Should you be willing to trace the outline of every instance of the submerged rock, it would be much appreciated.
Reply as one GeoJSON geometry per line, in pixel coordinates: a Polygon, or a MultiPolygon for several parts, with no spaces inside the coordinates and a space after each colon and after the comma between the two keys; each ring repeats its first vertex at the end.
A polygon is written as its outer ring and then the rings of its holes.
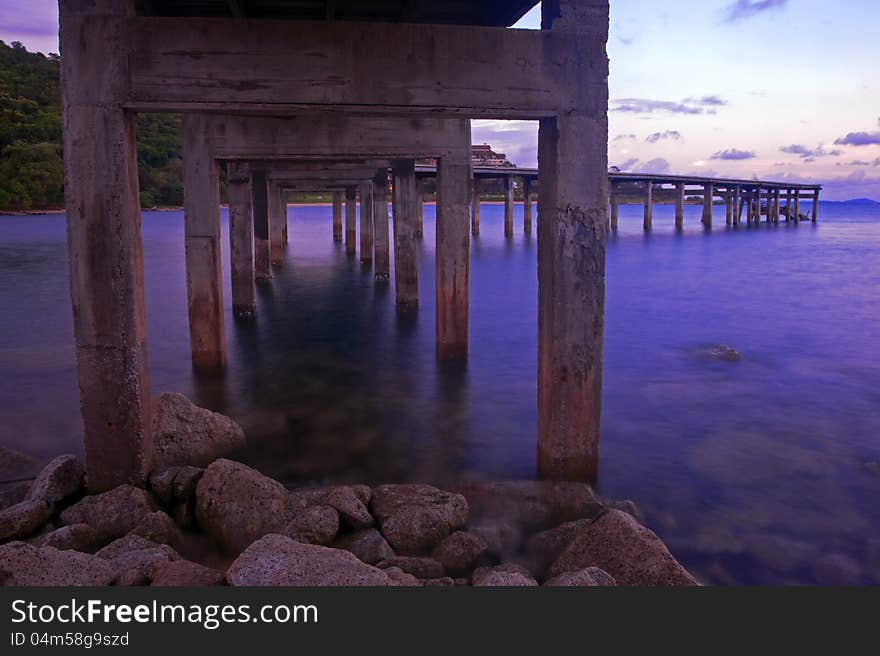
{"type": "Polygon", "coordinates": [[[62,551],[48,546],[38,547],[22,542],[11,542],[0,547],[0,585],[11,586],[107,586],[113,580],[115,572],[111,564],[107,561],[96,556],[75,551],[62,551]]]}
{"type": "Polygon", "coordinates": [[[468,506],[462,495],[444,491],[428,485],[409,484],[404,485],[384,485],[373,489],[371,507],[374,515],[379,522],[381,531],[397,553],[408,554],[419,554],[428,552],[451,533],[467,524],[468,506]]]}

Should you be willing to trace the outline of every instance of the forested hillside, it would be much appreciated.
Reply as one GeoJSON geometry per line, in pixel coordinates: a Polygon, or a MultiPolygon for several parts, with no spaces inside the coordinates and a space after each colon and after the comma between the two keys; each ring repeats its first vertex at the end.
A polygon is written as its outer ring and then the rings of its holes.
{"type": "MultiPolygon", "coordinates": [[[[8,45],[0,40],[0,210],[31,210],[63,206],[63,179],[59,90],[59,60],[57,56],[29,52],[18,42],[8,45]]],[[[182,187],[179,131],[181,119],[176,115],[155,114],[139,116],[137,126],[140,193],[142,207],[182,205],[182,187]]]]}

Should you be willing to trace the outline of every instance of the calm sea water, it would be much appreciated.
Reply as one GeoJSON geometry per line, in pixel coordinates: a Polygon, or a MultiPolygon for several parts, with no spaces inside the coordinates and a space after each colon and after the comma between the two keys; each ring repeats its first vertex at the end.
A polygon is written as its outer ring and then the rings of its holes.
{"type": "MultiPolygon", "coordinates": [[[[697,575],[713,583],[880,583],[880,503],[880,406],[880,206],[822,204],[820,223],[725,229],[722,208],[716,208],[716,229],[705,234],[699,226],[699,207],[687,207],[684,233],[673,231],[672,207],[657,207],[651,236],[642,234],[640,207],[622,207],[620,231],[608,243],[603,427],[599,491],[607,497],[635,499],[650,525],[697,575]],[[718,344],[737,349],[742,358],[732,362],[712,355],[718,344]]],[[[466,368],[439,367],[434,358],[434,206],[425,206],[425,238],[419,254],[421,309],[416,319],[397,319],[391,286],[374,284],[373,276],[332,241],[329,207],[289,207],[290,245],[270,287],[259,287],[257,320],[239,323],[232,319],[227,259],[224,274],[229,367],[223,379],[197,379],[190,369],[183,250],[183,221],[181,212],[143,213],[150,379],[153,392],[179,389],[198,403],[233,416],[244,425],[252,442],[244,459],[267,473],[284,480],[421,481],[447,482],[456,478],[521,478],[535,475],[536,240],[521,233],[521,207],[516,206],[516,237],[504,240],[500,205],[483,206],[481,236],[472,242],[470,356],[466,368]]],[[[63,216],[0,217],[0,222],[0,444],[41,457],[81,450],[63,216]]],[[[224,209],[224,248],[229,243],[224,209]]]]}

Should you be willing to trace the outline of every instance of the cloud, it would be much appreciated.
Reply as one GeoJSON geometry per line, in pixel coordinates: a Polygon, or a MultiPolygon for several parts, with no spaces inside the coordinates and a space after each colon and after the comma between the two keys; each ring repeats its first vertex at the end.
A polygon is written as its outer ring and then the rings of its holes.
{"type": "Polygon", "coordinates": [[[633,168],[633,172],[642,173],[647,173],[662,174],[670,172],[670,164],[665,158],[656,158],[645,162],[633,168]]]}
{"type": "Polygon", "coordinates": [[[733,148],[715,152],[711,157],[711,159],[718,160],[742,160],[754,158],[756,156],[754,151],[744,151],[733,148]]]}
{"type": "Polygon", "coordinates": [[[491,144],[495,151],[504,153],[510,161],[521,167],[532,168],[537,167],[537,122],[521,120],[483,120],[471,121],[472,143],[477,144],[486,143],[491,144]]]}
{"type": "Polygon", "coordinates": [[[726,105],[727,101],[715,95],[707,95],[700,98],[686,98],[680,102],[663,100],[640,98],[626,98],[613,100],[610,111],[630,113],[649,114],[656,112],[665,112],[675,114],[687,114],[691,115],[706,114],[715,114],[717,107],[726,105]]]}
{"type": "Polygon", "coordinates": [[[853,160],[845,163],[846,166],[869,166],[873,164],[867,161],[861,160],[853,160]]]}
{"type": "Polygon", "coordinates": [[[834,141],[835,145],[845,145],[856,146],[875,145],[880,144],[880,131],[876,132],[850,132],[845,136],[834,141]]]}
{"type": "Polygon", "coordinates": [[[784,153],[798,155],[806,160],[813,158],[831,156],[839,156],[843,152],[837,149],[831,150],[826,150],[820,143],[816,148],[812,149],[800,144],[793,144],[788,146],[782,146],[778,149],[784,153]]]}
{"type": "Polygon", "coordinates": [[[725,22],[731,23],[750,18],[768,10],[777,9],[786,6],[788,0],[737,0],[725,8],[725,22]]]}
{"type": "Polygon", "coordinates": [[[640,161],[638,158],[630,158],[616,166],[619,170],[624,172],[629,171],[640,161]]]}
{"type": "Polygon", "coordinates": [[[637,138],[635,134],[630,133],[628,134],[622,134],[618,135],[613,138],[613,141],[630,140],[634,140],[637,138]]]}
{"type": "Polygon", "coordinates": [[[680,132],[673,130],[667,130],[665,131],[652,133],[645,138],[646,142],[651,143],[656,143],[661,140],[680,140],[681,136],[680,132]]]}
{"type": "Polygon", "coordinates": [[[684,103],[693,104],[704,106],[724,106],[728,104],[728,102],[716,95],[706,95],[699,98],[687,98],[683,101],[684,103]]]}

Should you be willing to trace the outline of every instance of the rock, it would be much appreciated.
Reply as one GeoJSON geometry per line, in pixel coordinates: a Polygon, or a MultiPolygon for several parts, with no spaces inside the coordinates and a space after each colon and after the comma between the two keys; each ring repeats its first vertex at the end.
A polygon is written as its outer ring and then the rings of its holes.
{"type": "Polygon", "coordinates": [[[519,526],[504,521],[494,522],[485,520],[469,526],[469,532],[483,539],[487,544],[487,553],[502,560],[511,557],[519,551],[522,541],[522,531],[519,526]]]}
{"type": "Polygon", "coordinates": [[[367,564],[375,564],[395,557],[395,553],[380,532],[374,528],[367,528],[342,536],[333,544],[334,548],[343,549],[349,551],[367,564]]]}
{"type": "Polygon", "coordinates": [[[180,530],[172,519],[165,513],[161,511],[155,511],[144,516],[132,530],[130,534],[137,535],[153,542],[161,544],[176,545],[180,544],[182,537],[180,530]]]}
{"type": "Polygon", "coordinates": [[[385,572],[361,561],[349,552],[316,545],[305,544],[277,534],[269,534],[259,539],[244,550],[228,569],[226,575],[227,581],[234,586],[388,586],[393,584],[385,572]]]}
{"type": "Polygon", "coordinates": [[[383,534],[396,552],[406,554],[426,553],[455,530],[464,526],[467,521],[468,505],[461,495],[443,491],[428,485],[409,484],[405,485],[384,485],[373,489],[371,507],[374,515],[378,520],[383,534]]]}
{"type": "Polygon", "coordinates": [[[150,540],[134,534],[129,534],[112,542],[97,552],[96,555],[107,560],[113,560],[133,552],[149,550],[159,551],[165,554],[171,559],[176,559],[180,557],[170,546],[154,542],[150,540]]]}
{"type": "Polygon", "coordinates": [[[49,521],[54,511],[54,505],[41,500],[33,501],[27,500],[0,511],[0,542],[25,538],[35,533],[49,521]]]}
{"type": "Polygon", "coordinates": [[[85,497],[59,514],[62,525],[68,525],[82,523],[89,524],[101,534],[109,538],[119,537],[129,532],[148,514],[155,510],[155,504],[151,495],[142,489],[127,485],[121,485],[109,491],[99,494],[85,497]]]}
{"type": "Polygon", "coordinates": [[[626,513],[633,517],[638,523],[644,523],[645,519],[645,516],[634,501],[629,499],[621,500],[602,499],[602,503],[606,508],[615,509],[626,513]]]}
{"type": "Polygon", "coordinates": [[[718,360],[730,362],[735,362],[741,360],[741,354],[735,349],[726,345],[712,345],[705,352],[711,357],[718,360]]]}
{"type": "Polygon", "coordinates": [[[478,587],[537,587],[538,584],[527,569],[519,565],[511,563],[507,563],[490,568],[480,568],[475,571],[472,578],[473,586],[478,587]]]}
{"type": "Polygon", "coordinates": [[[445,576],[446,573],[442,564],[432,558],[404,556],[396,556],[379,563],[378,567],[382,569],[395,567],[420,579],[433,579],[445,576]]]}
{"type": "Polygon", "coordinates": [[[105,539],[97,530],[87,524],[81,523],[61,527],[57,529],[41,535],[30,541],[37,547],[47,546],[62,550],[73,550],[87,552],[93,552],[104,545],[105,539]]]}
{"type": "Polygon", "coordinates": [[[455,582],[453,578],[446,576],[448,577],[442,577],[431,579],[427,579],[422,581],[422,585],[426,587],[451,587],[455,586],[455,582]]]}
{"type": "Polygon", "coordinates": [[[76,456],[67,454],[56,457],[43,468],[33,483],[28,494],[28,499],[34,501],[42,500],[51,504],[55,504],[81,491],[84,485],[85,469],[76,456]]]}
{"type": "Polygon", "coordinates": [[[441,563],[447,572],[453,576],[463,574],[472,569],[483,556],[487,553],[488,545],[483,539],[471,533],[463,531],[456,531],[440,543],[432,552],[432,557],[441,563]]]}
{"type": "Polygon", "coordinates": [[[152,402],[152,435],[154,446],[154,468],[161,468],[176,465],[188,465],[205,466],[217,459],[231,454],[245,446],[246,440],[243,429],[233,420],[221,414],[197,406],[180,393],[163,393],[152,402]]]}
{"type": "Polygon", "coordinates": [[[149,477],[149,484],[151,492],[163,503],[167,505],[171,504],[173,500],[173,487],[174,479],[179,468],[177,467],[167,467],[162,469],[154,470],[149,477]]]}
{"type": "Polygon", "coordinates": [[[96,556],[109,561],[115,573],[113,582],[117,585],[149,585],[153,569],[159,564],[181,558],[177,552],[166,544],[159,544],[130,533],[129,535],[116,540],[97,552],[96,556]]]}
{"type": "Polygon", "coordinates": [[[190,466],[174,466],[156,470],[150,475],[150,487],[154,494],[166,505],[170,505],[176,500],[190,500],[195,494],[197,484],[204,472],[202,468],[190,466]]]}
{"type": "Polygon", "coordinates": [[[525,557],[532,568],[540,577],[554,563],[573,540],[579,529],[591,523],[590,519],[584,519],[565,523],[553,528],[532,535],[525,544],[525,557]]]}
{"type": "Polygon", "coordinates": [[[152,586],[210,586],[225,585],[225,572],[210,568],[188,560],[174,560],[158,563],[153,567],[150,576],[152,586]]]}
{"type": "Polygon", "coordinates": [[[327,546],[334,540],[339,528],[339,515],[335,509],[329,506],[321,505],[309,507],[297,514],[294,518],[283,530],[282,534],[302,542],[327,546]]]}
{"type": "Polygon", "coordinates": [[[354,529],[368,528],[375,524],[375,520],[352,488],[344,486],[340,486],[332,489],[323,496],[323,502],[337,510],[344,523],[354,529]]]}
{"type": "Polygon", "coordinates": [[[173,510],[173,518],[178,527],[185,530],[193,528],[195,521],[195,506],[194,499],[177,503],[173,510]]]}
{"type": "Polygon", "coordinates": [[[503,522],[513,526],[521,526],[530,531],[547,529],[568,521],[595,517],[603,512],[604,508],[594,495],[589,485],[577,482],[555,481],[508,481],[504,482],[469,483],[455,489],[466,498],[473,524],[485,520],[492,522],[503,522]]]}
{"type": "Polygon", "coordinates": [[[234,553],[239,552],[256,540],[269,533],[282,533],[294,518],[295,512],[288,491],[279,483],[240,463],[223,459],[211,463],[199,481],[196,490],[196,519],[199,526],[223,548],[234,553]]]}
{"type": "Polygon", "coordinates": [[[0,547],[0,585],[11,586],[107,586],[114,577],[114,570],[108,562],[93,555],[70,550],[62,551],[48,546],[38,547],[21,542],[11,542],[0,547]]]}
{"type": "Polygon", "coordinates": [[[565,572],[576,571],[591,567],[599,567],[612,575],[618,585],[661,586],[698,585],[695,579],[674,558],[663,543],[653,532],[637,523],[630,515],[617,510],[611,510],[593,522],[579,528],[573,540],[549,569],[548,577],[553,578],[565,572]]]}
{"type": "Polygon", "coordinates": [[[616,583],[613,577],[602,569],[595,567],[590,567],[585,569],[569,572],[565,572],[544,582],[543,586],[556,587],[585,587],[608,586],[615,586],[616,583]]]}
{"type": "Polygon", "coordinates": [[[423,585],[416,577],[396,567],[389,567],[383,570],[391,581],[391,585],[398,587],[419,587],[423,585]]]}

